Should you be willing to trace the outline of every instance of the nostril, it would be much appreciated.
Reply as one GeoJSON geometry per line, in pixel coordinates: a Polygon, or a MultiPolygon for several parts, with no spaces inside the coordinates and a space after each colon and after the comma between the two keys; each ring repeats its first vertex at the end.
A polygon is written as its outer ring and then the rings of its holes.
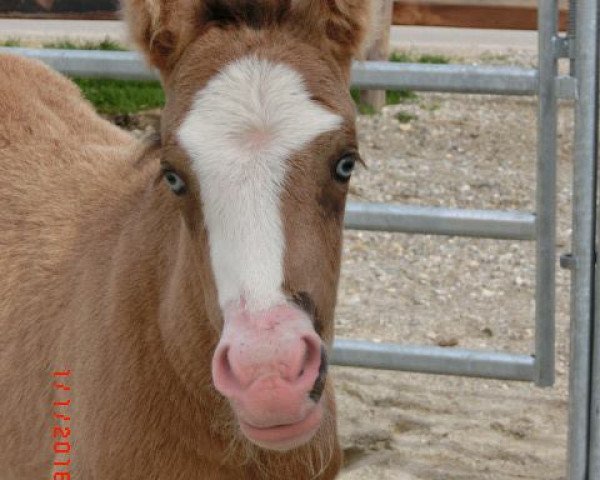
{"type": "Polygon", "coordinates": [[[218,359],[219,366],[221,374],[231,375],[232,373],[231,365],[229,361],[229,347],[224,347],[220,352],[218,359]]]}
{"type": "Polygon", "coordinates": [[[320,339],[315,335],[306,336],[302,339],[305,344],[306,352],[305,350],[304,361],[297,378],[300,379],[306,376],[310,376],[312,381],[317,377],[321,363],[321,348],[322,348],[320,339]]]}
{"type": "Polygon", "coordinates": [[[217,390],[226,396],[230,396],[235,392],[240,390],[241,386],[240,382],[230,362],[230,350],[229,346],[223,346],[218,348],[214,355],[212,365],[212,375],[214,384],[217,390]]]}
{"type": "Polygon", "coordinates": [[[321,350],[321,362],[319,368],[319,372],[312,389],[309,393],[309,396],[316,404],[320,399],[324,390],[326,381],[328,368],[328,364],[327,355],[324,347],[322,345],[321,350]]]}

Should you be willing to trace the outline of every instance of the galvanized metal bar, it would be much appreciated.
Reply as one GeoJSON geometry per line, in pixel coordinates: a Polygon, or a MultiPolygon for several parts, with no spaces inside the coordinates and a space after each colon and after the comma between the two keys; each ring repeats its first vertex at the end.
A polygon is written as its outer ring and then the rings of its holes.
{"type": "Polygon", "coordinates": [[[536,224],[536,217],[532,214],[517,212],[486,210],[472,210],[406,205],[399,205],[379,203],[357,203],[349,202],[346,208],[345,227],[349,229],[429,234],[438,235],[451,235],[499,239],[524,240],[535,240],[536,224]]]}
{"type": "Polygon", "coordinates": [[[142,56],[138,52],[76,50],[39,49],[4,47],[0,49],[0,53],[14,54],[42,61],[54,69],[66,75],[73,77],[121,79],[126,80],[155,80],[159,78],[156,71],[152,70],[146,65],[142,56]]]}
{"type": "MultiPolygon", "coordinates": [[[[592,351],[592,362],[590,378],[591,384],[590,418],[589,419],[590,428],[589,437],[589,480],[600,478],[600,266],[596,261],[595,270],[595,298],[592,351]]],[[[597,216],[596,225],[596,252],[600,251],[600,227],[599,223],[600,217],[597,216]]]]}
{"type": "Polygon", "coordinates": [[[557,135],[557,92],[556,83],[558,59],[555,44],[558,33],[558,0],[540,1],[538,16],[538,49],[539,63],[538,126],[536,205],[537,218],[535,316],[535,327],[536,385],[541,386],[551,386],[554,382],[555,352],[555,276],[557,258],[556,251],[556,183],[557,135]]]}
{"type": "MultiPolygon", "coordinates": [[[[597,212],[600,207],[600,195],[598,191],[598,183],[596,177],[596,188],[595,211],[596,215],[595,248],[594,264],[595,274],[594,297],[593,301],[594,309],[593,314],[591,356],[590,387],[589,432],[588,463],[588,480],[600,478],[600,267],[598,263],[597,256],[600,249],[600,217],[597,212]]],[[[598,19],[600,8],[596,0],[596,39],[593,45],[596,49],[595,56],[596,111],[595,116],[597,123],[599,112],[598,107],[599,97],[598,86],[600,64],[598,46],[600,23],[598,19]]],[[[598,160],[598,136],[595,143],[596,149],[596,166],[595,171],[597,176],[598,160]]],[[[579,8],[573,0],[573,9],[579,8]]],[[[575,68],[581,59],[578,55],[575,68]]],[[[598,135],[597,124],[595,130],[598,135]]]]}
{"type": "Polygon", "coordinates": [[[576,21],[577,1],[579,0],[569,0],[568,26],[567,33],[567,38],[569,45],[569,71],[570,75],[575,76],[575,54],[574,56],[575,48],[575,39],[577,35],[577,25],[576,21]]]}
{"type": "Polygon", "coordinates": [[[534,381],[534,360],[533,356],[494,352],[427,346],[415,346],[384,343],[377,343],[361,340],[335,339],[331,360],[334,365],[390,370],[395,370],[444,375],[456,375],[474,377],[524,381],[534,381]]]}
{"type": "Polygon", "coordinates": [[[556,77],[556,95],[558,99],[568,99],[572,100],[576,98],[577,90],[577,82],[573,77],[564,75],[556,77]]]}
{"type": "Polygon", "coordinates": [[[575,104],[573,198],[573,238],[572,243],[574,264],[572,272],[571,295],[571,344],[569,388],[570,403],[569,408],[569,480],[589,480],[599,478],[589,474],[589,442],[591,363],[591,342],[594,294],[594,272],[595,212],[598,98],[598,0],[578,0],[576,7],[576,19],[577,29],[575,41],[575,67],[578,86],[578,95],[575,104]]]}
{"type": "MultiPolygon", "coordinates": [[[[385,62],[356,62],[352,70],[352,84],[360,88],[383,89],[410,89],[418,91],[433,91],[437,92],[509,95],[536,95],[538,91],[538,71],[534,69],[515,67],[481,66],[465,65],[432,65],[385,62]]],[[[567,76],[556,76],[555,80],[558,84],[558,98],[572,99],[574,93],[571,83],[571,78],[567,76]]]]}
{"type": "MultiPolygon", "coordinates": [[[[412,89],[420,91],[428,91],[514,95],[533,95],[537,94],[538,75],[536,70],[527,68],[460,65],[441,65],[407,64],[387,62],[356,62],[352,71],[353,86],[365,89],[412,89]]],[[[92,51],[13,48],[0,48],[0,53],[12,53],[43,61],[55,69],[70,76],[141,80],[158,79],[157,73],[146,66],[141,56],[135,52],[92,51]]],[[[569,77],[558,78],[559,86],[559,94],[565,98],[572,98],[573,89],[569,87],[569,77]]]]}
{"type": "Polygon", "coordinates": [[[534,95],[537,90],[537,72],[533,69],[514,67],[503,67],[460,65],[436,65],[382,62],[363,62],[355,63],[352,73],[352,84],[364,88],[388,89],[399,88],[406,88],[423,91],[453,92],[468,93],[485,93],[515,95],[534,95]]]}

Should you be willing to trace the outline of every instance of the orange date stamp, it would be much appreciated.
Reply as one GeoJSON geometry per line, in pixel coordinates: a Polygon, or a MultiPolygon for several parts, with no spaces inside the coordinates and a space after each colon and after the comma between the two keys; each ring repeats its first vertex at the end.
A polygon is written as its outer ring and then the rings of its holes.
{"type": "Polygon", "coordinates": [[[71,437],[71,395],[72,393],[70,384],[71,370],[53,371],[53,389],[55,393],[55,400],[53,403],[53,421],[52,432],[54,459],[52,480],[71,480],[71,464],[72,460],[71,455],[72,446],[71,437]]]}

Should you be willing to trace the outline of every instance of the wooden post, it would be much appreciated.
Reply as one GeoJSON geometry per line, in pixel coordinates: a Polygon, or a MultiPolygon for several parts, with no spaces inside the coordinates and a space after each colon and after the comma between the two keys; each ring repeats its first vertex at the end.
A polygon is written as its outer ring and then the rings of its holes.
{"type": "MultiPolygon", "coordinates": [[[[387,61],[390,54],[390,31],[392,22],[393,4],[394,0],[381,0],[380,24],[377,39],[367,54],[367,60],[374,60],[387,61]]],[[[363,90],[360,95],[361,103],[370,106],[376,111],[380,111],[386,104],[386,92],[383,90],[363,90]]]]}

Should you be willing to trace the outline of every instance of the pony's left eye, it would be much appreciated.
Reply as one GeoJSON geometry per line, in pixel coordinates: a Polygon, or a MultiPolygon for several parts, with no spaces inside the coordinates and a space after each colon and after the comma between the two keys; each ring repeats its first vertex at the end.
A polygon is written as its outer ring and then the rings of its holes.
{"type": "Polygon", "coordinates": [[[337,162],[335,170],[335,176],[338,181],[343,182],[347,182],[350,178],[355,166],[356,160],[355,155],[349,154],[343,157],[337,162]]]}
{"type": "Polygon", "coordinates": [[[186,191],[186,184],[178,174],[172,170],[165,170],[163,173],[164,178],[169,187],[175,194],[180,195],[184,194],[186,191]]]}

